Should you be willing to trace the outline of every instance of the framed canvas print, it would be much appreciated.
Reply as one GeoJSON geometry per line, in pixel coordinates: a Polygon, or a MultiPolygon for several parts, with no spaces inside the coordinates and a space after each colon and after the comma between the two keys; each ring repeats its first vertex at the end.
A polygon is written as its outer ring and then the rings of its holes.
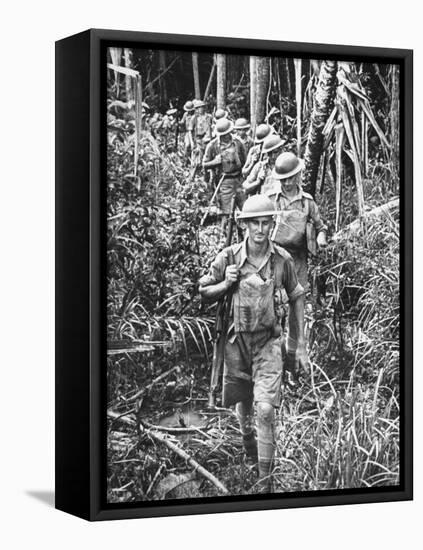
{"type": "Polygon", "coordinates": [[[412,499],[412,51],[405,50],[97,30],[89,30],[56,43],[56,508],[92,520],[403,500],[412,499]]]}

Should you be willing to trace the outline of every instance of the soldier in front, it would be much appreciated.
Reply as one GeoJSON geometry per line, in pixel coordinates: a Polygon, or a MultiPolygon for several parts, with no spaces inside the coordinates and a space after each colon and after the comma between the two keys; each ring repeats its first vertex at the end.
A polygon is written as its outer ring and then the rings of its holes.
{"type": "Polygon", "coordinates": [[[297,279],[292,258],[286,251],[272,243],[269,237],[273,226],[274,205],[268,198],[262,195],[255,195],[246,200],[238,220],[246,226],[246,237],[243,242],[226,248],[217,255],[207,275],[200,279],[199,291],[204,299],[210,301],[218,300],[232,288],[233,298],[224,353],[223,406],[227,407],[235,405],[247,457],[258,462],[258,492],[272,492],[272,473],[275,448],[275,410],[281,402],[282,365],[281,342],[282,337],[281,322],[284,302],[289,302],[296,318],[298,338],[297,359],[306,368],[309,363],[304,342],[304,291],[297,279]],[[254,406],[256,415],[257,437],[255,429],[254,406]]]}

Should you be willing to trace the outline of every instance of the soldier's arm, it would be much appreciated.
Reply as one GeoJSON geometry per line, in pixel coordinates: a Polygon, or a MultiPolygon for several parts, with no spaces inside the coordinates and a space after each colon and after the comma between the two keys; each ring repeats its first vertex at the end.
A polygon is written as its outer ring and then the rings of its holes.
{"type": "Polygon", "coordinates": [[[260,175],[261,163],[256,163],[253,168],[247,179],[243,182],[242,186],[244,191],[248,194],[252,192],[258,188],[262,184],[262,179],[260,179],[260,175]]]}
{"type": "Polygon", "coordinates": [[[211,168],[215,168],[221,164],[221,158],[219,154],[217,154],[217,150],[214,143],[210,142],[207,146],[204,154],[203,161],[203,167],[207,169],[211,168]]]}
{"type": "Polygon", "coordinates": [[[299,283],[296,274],[293,259],[289,256],[285,263],[283,275],[283,284],[288,295],[290,304],[293,309],[297,328],[297,349],[296,353],[298,361],[303,368],[307,369],[309,364],[306,348],[304,334],[304,289],[299,283]]]}
{"type": "Polygon", "coordinates": [[[249,175],[258,159],[258,155],[253,145],[249,150],[246,161],[242,170],[242,174],[245,178],[249,175]]]}
{"type": "Polygon", "coordinates": [[[217,256],[212,264],[208,273],[199,280],[199,292],[203,299],[207,301],[215,301],[222,297],[237,280],[238,278],[238,269],[236,265],[228,265],[226,254],[222,251],[217,256]]]}
{"type": "Polygon", "coordinates": [[[326,239],[327,228],[322,219],[317,205],[313,199],[310,205],[310,215],[314,224],[316,231],[316,238],[319,248],[324,248],[327,244],[327,237],[326,239]]]}

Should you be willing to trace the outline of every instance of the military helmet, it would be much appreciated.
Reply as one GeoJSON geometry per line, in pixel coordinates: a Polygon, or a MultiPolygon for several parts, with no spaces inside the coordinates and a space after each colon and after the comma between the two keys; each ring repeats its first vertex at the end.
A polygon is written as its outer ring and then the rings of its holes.
{"type": "Polygon", "coordinates": [[[285,142],[286,141],[282,140],[280,136],[276,134],[271,134],[264,139],[262,148],[262,152],[265,153],[269,153],[281,147],[285,142]]]}
{"type": "Polygon", "coordinates": [[[218,120],[215,127],[215,134],[218,136],[222,136],[227,134],[233,131],[234,127],[234,126],[233,122],[226,118],[225,118],[218,120]]]}
{"type": "Polygon", "coordinates": [[[201,107],[205,107],[206,105],[204,101],[198,99],[194,99],[193,104],[195,109],[201,107]]]}
{"type": "Polygon", "coordinates": [[[273,133],[273,129],[270,125],[266,124],[261,124],[257,126],[255,136],[255,143],[259,143],[263,142],[265,138],[273,133]]]}
{"type": "Polygon", "coordinates": [[[304,161],[291,152],[284,152],[277,157],[274,168],[272,172],[272,176],[276,179],[283,180],[291,177],[295,175],[301,171],[304,167],[304,161]]]}
{"type": "Polygon", "coordinates": [[[235,122],[234,128],[236,129],[234,130],[241,130],[250,128],[250,124],[246,118],[238,118],[235,122]]]}
{"type": "Polygon", "coordinates": [[[175,108],[171,108],[166,111],[166,115],[171,116],[169,115],[173,115],[177,113],[177,109],[175,108]]]}
{"type": "Polygon", "coordinates": [[[191,101],[187,101],[184,105],[183,109],[185,110],[183,111],[189,112],[193,111],[195,108],[194,103],[191,101]]]}
{"type": "Polygon", "coordinates": [[[241,213],[238,214],[237,218],[238,220],[253,219],[253,218],[269,216],[269,217],[274,216],[277,212],[272,201],[265,195],[261,195],[259,194],[250,196],[245,202],[242,209],[241,213]]]}
{"type": "Polygon", "coordinates": [[[215,110],[214,118],[217,120],[224,118],[226,118],[228,114],[227,111],[221,108],[219,108],[215,110]]]}

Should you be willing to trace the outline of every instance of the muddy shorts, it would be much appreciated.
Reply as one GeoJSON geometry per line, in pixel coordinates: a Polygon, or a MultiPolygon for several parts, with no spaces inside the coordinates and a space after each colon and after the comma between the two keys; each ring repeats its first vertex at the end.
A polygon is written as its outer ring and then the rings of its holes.
{"type": "Polygon", "coordinates": [[[231,338],[227,341],[225,348],[223,387],[223,406],[228,407],[240,401],[249,399],[255,402],[266,402],[276,407],[280,406],[281,398],[282,368],[281,337],[274,338],[273,331],[267,330],[253,333],[238,333],[235,339],[231,338]]]}
{"type": "Polygon", "coordinates": [[[235,202],[237,207],[241,210],[245,200],[244,193],[242,188],[242,184],[240,176],[226,176],[221,185],[218,195],[219,208],[220,208],[222,214],[226,214],[227,215],[231,213],[231,207],[232,197],[235,196],[235,202]]]}

